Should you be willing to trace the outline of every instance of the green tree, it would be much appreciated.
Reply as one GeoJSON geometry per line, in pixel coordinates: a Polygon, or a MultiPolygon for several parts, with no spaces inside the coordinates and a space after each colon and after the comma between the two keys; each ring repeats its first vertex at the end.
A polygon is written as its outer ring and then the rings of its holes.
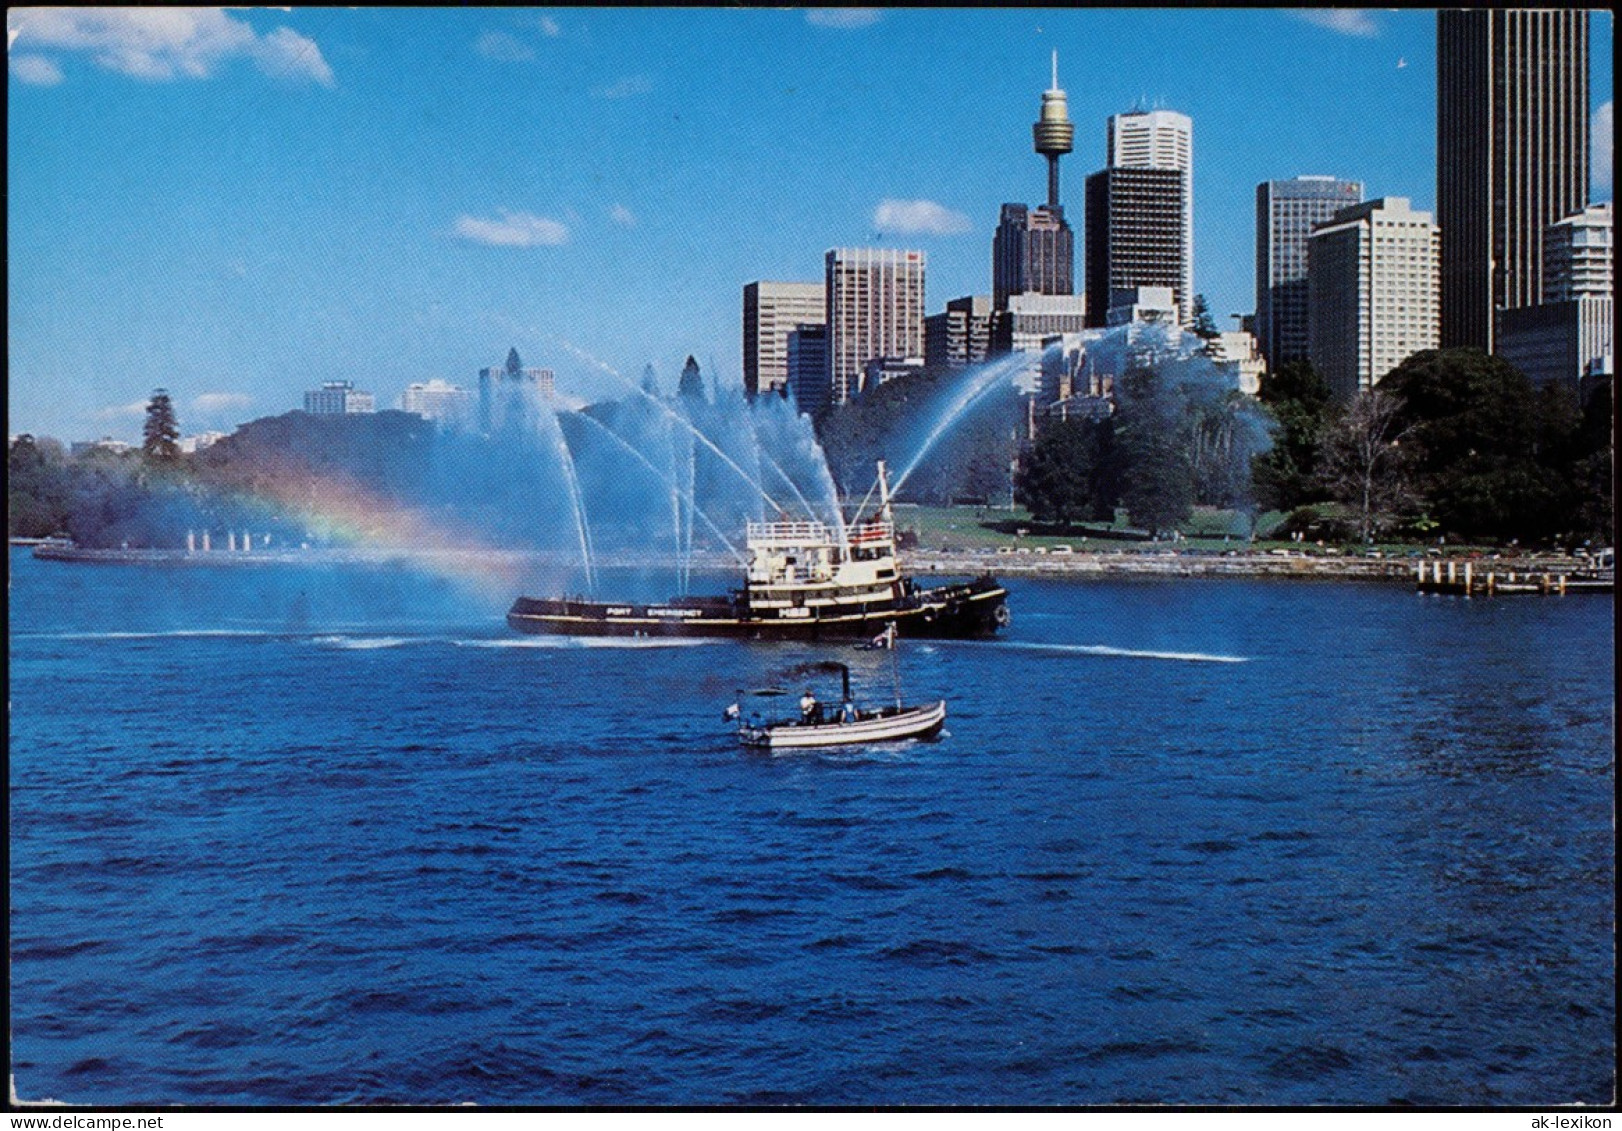
{"type": "Polygon", "coordinates": [[[1204,294],[1196,294],[1193,299],[1191,331],[1205,343],[1200,352],[1209,355],[1215,351],[1215,342],[1219,335],[1219,330],[1210,311],[1208,302],[1204,294]]]}
{"type": "Polygon", "coordinates": [[[1423,351],[1408,358],[1383,380],[1380,387],[1403,401],[1399,427],[1410,430],[1404,441],[1413,461],[1415,485],[1445,530],[1470,538],[1546,538],[1558,533],[1570,516],[1569,493],[1563,484],[1557,443],[1550,444],[1537,394],[1526,377],[1502,359],[1469,348],[1423,351]]]}
{"type": "Polygon", "coordinates": [[[159,388],[154,391],[146,407],[146,417],[143,430],[143,452],[149,460],[171,463],[178,459],[180,452],[178,444],[179,429],[175,412],[170,396],[165,389],[159,388]]]}
{"type": "Polygon", "coordinates": [[[1056,421],[1045,426],[1029,452],[1021,459],[1015,482],[1016,497],[1039,521],[1066,524],[1082,520],[1110,520],[1117,498],[1114,481],[1113,423],[1107,418],[1097,421],[1078,419],[1056,421]]]}
{"type": "Polygon", "coordinates": [[[38,442],[30,433],[17,436],[8,451],[8,531],[10,536],[39,538],[65,530],[71,507],[73,491],[72,474],[61,458],[60,446],[51,441],[38,442]]]}
{"type": "Polygon", "coordinates": [[[703,382],[699,366],[694,357],[690,356],[687,359],[679,379],[678,390],[679,397],[695,401],[702,401],[706,400],[703,382]]]}
{"type": "Polygon", "coordinates": [[[1191,516],[1194,500],[1194,480],[1185,406],[1179,389],[1153,367],[1139,367],[1128,371],[1116,385],[1117,411],[1115,434],[1120,456],[1121,500],[1133,524],[1157,535],[1170,532],[1191,516]]]}
{"type": "Polygon", "coordinates": [[[1253,484],[1259,502],[1267,508],[1287,511],[1327,497],[1318,470],[1318,450],[1325,432],[1336,416],[1326,382],[1306,359],[1287,362],[1262,378],[1258,398],[1277,423],[1272,447],[1253,463],[1253,484]]]}

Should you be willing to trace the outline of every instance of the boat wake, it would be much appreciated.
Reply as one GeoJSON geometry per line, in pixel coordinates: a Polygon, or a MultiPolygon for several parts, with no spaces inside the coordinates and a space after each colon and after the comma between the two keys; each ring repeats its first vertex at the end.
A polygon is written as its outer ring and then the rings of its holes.
{"type": "Polygon", "coordinates": [[[414,643],[426,642],[429,638],[412,638],[395,636],[385,637],[354,637],[337,635],[311,637],[311,643],[319,646],[343,650],[373,650],[399,647],[414,643]]]}
{"type": "Polygon", "coordinates": [[[261,638],[282,635],[272,631],[239,629],[180,629],[182,630],[140,631],[68,632],[58,633],[16,633],[16,638],[97,641],[120,641],[158,639],[215,638],[261,638]]]}
{"type": "Polygon", "coordinates": [[[1012,649],[1050,653],[1183,662],[1235,664],[1250,662],[1251,657],[1195,652],[1179,652],[1122,648],[1100,645],[1082,645],[1004,640],[991,645],[999,650],[1012,649]]]}

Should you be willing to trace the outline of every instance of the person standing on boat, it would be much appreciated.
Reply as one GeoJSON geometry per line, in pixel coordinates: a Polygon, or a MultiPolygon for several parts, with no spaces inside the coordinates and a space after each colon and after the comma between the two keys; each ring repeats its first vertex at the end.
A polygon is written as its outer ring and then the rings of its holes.
{"type": "Polygon", "coordinates": [[[817,717],[820,713],[817,700],[809,688],[800,699],[801,718],[802,725],[813,725],[821,720],[817,717]]]}
{"type": "Polygon", "coordinates": [[[841,723],[852,723],[857,721],[857,710],[853,701],[847,698],[843,702],[841,710],[840,719],[841,723]]]}

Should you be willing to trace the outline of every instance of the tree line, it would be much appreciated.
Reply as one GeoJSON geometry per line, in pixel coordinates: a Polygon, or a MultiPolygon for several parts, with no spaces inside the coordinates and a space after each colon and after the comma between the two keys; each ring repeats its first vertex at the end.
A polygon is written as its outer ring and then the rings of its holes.
{"type": "Polygon", "coordinates": [[[1272,441],[1241,468],[1235,459],[1210,458],[1232,448],[1239,402],[1204,397],[1152,367],[1129,368],[1117,385],[1112,411],[1047,424],[1021,460],[1016,497],[1042,522],[1111,521],[1120,507],[1133,525],[1155,533],[1169,532],[1188,519],[1195,503],[1286,512],[1283,532],[1359,541],[1445,537],[1473,541],[1609,544],[1613,538],[1611,388],[1605,383],[1582,403],[1573,389],[1559,384],[1537,388],[1505,361],[1473,349],[1427,350],[1409,357],[1372,389],[1339,404],[1309,362],[1290,362],[1264,378],[1258,399],[1272,441]]]}

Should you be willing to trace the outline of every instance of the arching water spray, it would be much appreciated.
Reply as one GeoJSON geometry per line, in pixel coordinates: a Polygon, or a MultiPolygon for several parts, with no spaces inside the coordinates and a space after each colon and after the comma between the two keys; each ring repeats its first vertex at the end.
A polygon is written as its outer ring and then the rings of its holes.
{"type": "Polygon", "coordinates": [[[956,424],[973,405],[995,388],[1000,380],[1008,378],[1027,365],[1029,359],[1026,355],[1016,353],[997,362],[988,364],[974,379],[965,383],[964,387],[941,415],[917,451],[903,469],[892,485],[892,494],[899,493],[906,481],[921,463],[938,440],[956,424]]]}
{"type": "Polygon", "coordinates": [[[573,417],[586,421],[609,438],[621,449],[634,458],[689,508],[691,512],[701,518],[731,554],[743,565],[746,560],[744,554],[727,538],[725,534],[697,504],[690,493],[684,490],[668,476],[662,472],[641,452],[636,449],[630,442],[603,423],[586,413],[574,412],[573,417]]]}
{"type": "Polygon", "coordinates": [[[613,377],[639,396],[655,406],[669,419],[683,428],[695,439],[704,445],[750,486],[759,497],[776,510],[783,511],[783,507],[765,491],[764,487],[688,419],[605,363],[591,356],[563,339],[555,339],[566,349],[582,360],[613,377]]]}
{"type": "Polygon", "coordinates": [[[548,438],[557,453],[569,493],[582,559],[588,596],[596,594],[596,583],[591,542],[584,501],[573,457],[569,449],[556,412],[548,404],[539,415],[550,425],[548,438]]]}

